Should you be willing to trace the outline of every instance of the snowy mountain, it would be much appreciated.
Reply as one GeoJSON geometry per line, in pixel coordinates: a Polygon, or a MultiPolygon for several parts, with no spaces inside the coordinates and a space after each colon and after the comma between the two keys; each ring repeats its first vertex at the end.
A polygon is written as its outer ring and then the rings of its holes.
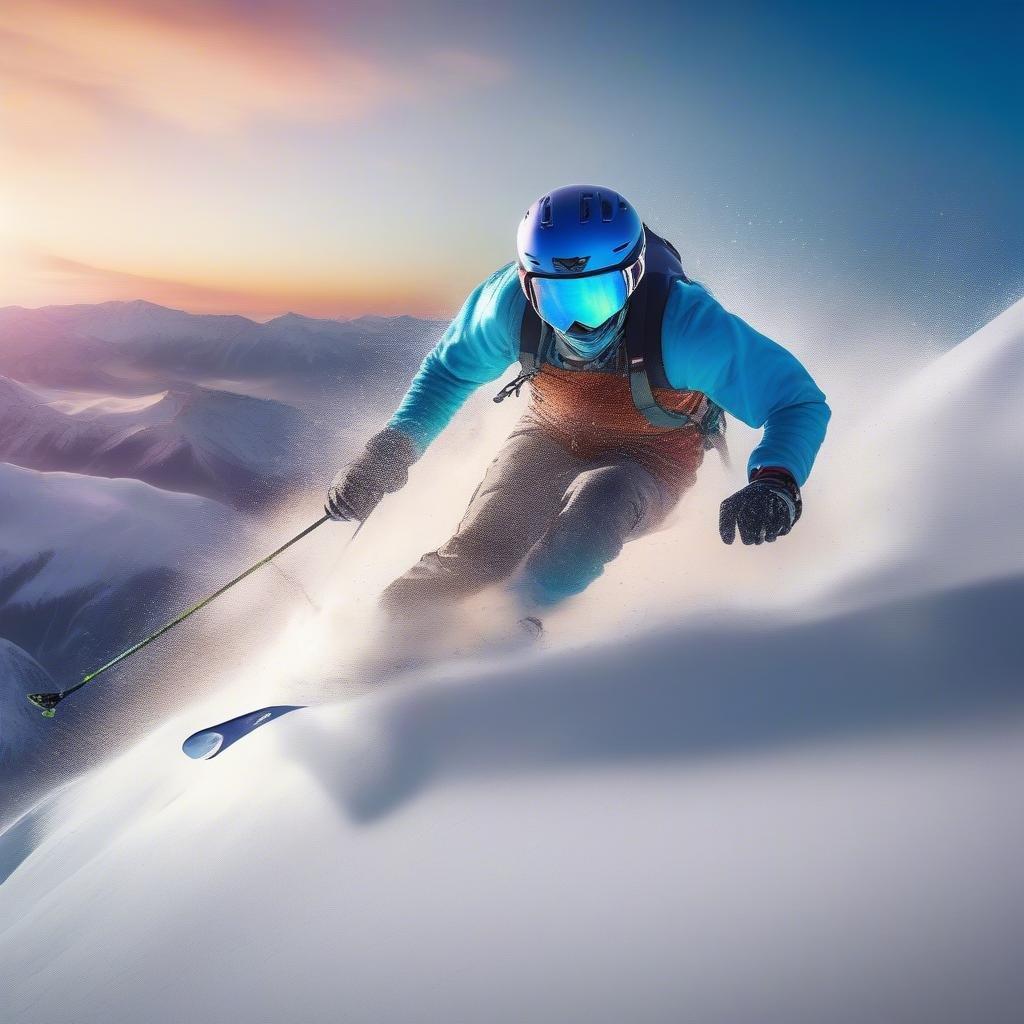
{"type": "Polygon", "coordinates": [[[166,392],[129,399],[56,392],[41,394],[17,382],[0,378],[0,460],[43,471],[59,470],[98,476],[135,478],[166,489],[187,492],[246,507],[278,499],[290,488],[294,488],[315,466],[323,476],[326,451],[306,417],[283,403],[178,383],[166,392]]]}
{"type": "MultiPolygon", "coordinates": [[[[99,699],[75,710],[56,730],[39,731],[40,720],[25,700],[25,693],[38,691],[47,671],[64,686],[157,626],[171,607],[223,578],[219,563],[245,549],[251,532],[234,511],[207,499],[164,491],[134,480],[94,478],[65,473],[41,473],[0,463],[0,627],[7,667],[0,681],[0,750],[21,752],[0,771],[0,820],[46,782],[80,769],[96,743],[102,748],[134,719],[122,696],[132,678],[113,678],[99,699]]],[[[163,645],[165,657],[174,645],[163,645]]]]}
{"type": "MultiPolygon", "coordinates": [[[[192,599],[226,574],[209,566],[222,563],[232,576],[241,558],[266,553],[246,540],[255,534],[277,540],[278,516],[291,526],[290,510],[306,523],[317,515],[324,485],[359,438],[371,431],[411,375],[439,325],[404,317],[337,322],[290,315],[264,326],[242,317],[196,316],[142,302],[26,309],[0,309],[0,399],[0,634],[61,679],[94,666],[137,639],[185,596],[192,599]]],[[[46,765],[79,771],[103,716],[103,733],[112,742],[124,742],[131,717],[116,708],[117,698],[146,671],[145,655],[131,673],[123,673],[92,703],[89,729],[78,728],[78,750],[62,761],[54,750],[33,753],[0,778],[0,821],[44,778],[46,765]]],[[[249,601],[307,599],[302,588],[274,569],[249,601]]],[[[250,643],[260,617],[236,609],[217,653],[250,643]]],[[[0,745],[16,739],[7,731],[22,713],[20,689],[16,708],[5,716],[0,706],[0,745]]],[[[161,698],[190,690],[192,678],[182,686],[158,688],[161,698]]],[[[172,652],[184,630],[160,648],[172,652]]]]}
{"type": "Polygon", "coordinates": [[[0,308],[0,373],[24,382],[49,386],[114,387],[131,388],[140,374],[149,382],[160,377],[198,381],[224,379],[265,379],[291,375],[318,376],[330,382],[352,386],[367,378],[379,381],[397,372],[406,379],[446,325],[410,317],[367,317],[346,321],[318,319],[289,314],[261,324],[240,316],[197,315],[138,301],[50,307],[32,310],[16,307],[0,308]]]}
{"type": "MultiPolygon", "coordinates": [[[[834,508],[808,512],[804,541],[760,552],[779,583],[743,613],[675,605],[674,621],[652,632],[598,631],[585,601],[561,611],[552,622],[575,645],[504,660],[483,658],[426,669],[385,691],[287,716],[208,764],[186,761],[177,747],[192,729],[251,707],[254,677],[268,681],[262,695],[284,700],[281,667],[330,649],[342,626],[328,608],[274,637],[239,670],[235,687],[167,722],[132,750],[34,808],[0,840],[0,1008],[11,1023],[216,1020],[227,1014],[252,1020],[722,1022],[1016,1022],[1024,995],[1024,939],[1016,896],[1024,886],[1020,847],[1024,839],[1024,680],[1020,674],[1024,535],[1019,489],[1024,304],[1019,304],[917,377],[863,430],[832,440],[834,508]],[[800,575],[815,576],[821,598],[806,606],[777,599],[800,575]],[[855,607],[834,599],[856,582],[855,607]]],[[[635,560],[599,593],[619,609],[635,560]]],[[[369,528],[368,541],[386,559],[391,535],[369,528]]],[[[323,684],[345,687],[327,668],[323,684]]]]}
{"type": "Polygon", "coordinates": [[[12,764],[29,751],[42,734],[44,724],[24,697],[26,693],[48,692],[59,688],[46,670],[24,650],[7,640],[0,638],[0,766],[9,770],[12,764]]]}
{"type": "Polygon", "coordinates": [[[139,619],[152,612],[150,605],[182,579],[201,577],[214,549],[240,530],[236,515],[220,504],[195,496],[167,492],[133,480],[93,478],[64,473],[41,473],[0,463],[0,581],[0,633],[52,668],[94,659],[138,626],[139,619]],[[104,650],[94,650],[97,637],[104,643],[104,650]]]}
{"type": "Polygon", "coordinates": [[[103,390],[116,390],[116,379],[105,368],[119,368],[120,359],[115,347],[101,340],[72,333],[64,324],[48,315],[45,310],[30,310],[19,307],[0,308],[0,374],[26,382],[58,387],[92,387],[103,390]]]}

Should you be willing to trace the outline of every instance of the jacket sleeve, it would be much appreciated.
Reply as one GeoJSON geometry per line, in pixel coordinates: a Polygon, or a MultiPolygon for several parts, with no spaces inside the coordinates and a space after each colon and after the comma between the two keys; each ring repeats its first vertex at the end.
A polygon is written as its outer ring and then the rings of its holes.
{"type": "Polygon", "coordinates": [[[662,335],[664,365],[669,384],[674,388],[699,391],[748,426],[765,428],[760,442],[749,456],[748,473],[760,466],[778,466],[789,470],[800,485],[806,481],[825,435],[831,412],[821,391],[796,357],[725,309],[700,285],[679,281],[674,286],[666,306],[662,335]]]}
{"type": "Polygon", "coordinates": [[[438,343],[425,358],[400,405],[388,425],[410,436],[420,455],[448,424],[470,395],[481,385],[497,378],[518,358],[520,325],[525,303],[514,264],[509,264],[493,274],[473,291],[438,343]]]}

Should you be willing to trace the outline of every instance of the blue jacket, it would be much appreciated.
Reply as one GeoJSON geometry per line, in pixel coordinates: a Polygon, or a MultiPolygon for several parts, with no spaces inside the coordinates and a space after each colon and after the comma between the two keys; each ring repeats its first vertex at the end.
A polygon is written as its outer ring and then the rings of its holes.
{"type": "MultiPolygon", "coordinates": [[[[764,427],[762,439],[751,454],[747,469],[768,465],[787,468],[801,485],[806,481],[823,440],[830,414],[825,398],[801,363],[790,353],[723,308],[702,286],[681,281],[675,283],[666,306],[662,329],[663,360],[668,381],[674,389],[701,391],[728,413],[752,427],[764,427]]],[[[518,358],[520,325],[526,300],[520,287],[514,262],[498,270],[474,290],[435,348],[427,355],[389,425],[409,435],[421,454],[445,427],[473,391],[501,376],[518,358]]]]}

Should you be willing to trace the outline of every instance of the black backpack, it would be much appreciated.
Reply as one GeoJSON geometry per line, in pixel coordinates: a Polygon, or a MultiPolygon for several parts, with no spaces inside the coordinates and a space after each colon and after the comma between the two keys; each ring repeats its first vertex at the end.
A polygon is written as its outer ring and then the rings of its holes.
{"type": "MultiPolygon", "coordinates": [[[[722,408],[706,398],[697,416],[669,410],[659,404],[653,392],[653,388],[671,388],[665,372],[662,349],[662,321],[671,287],[676,280],[690,281],[683,269],[679,253],[671,243],[657,235],[645,225],[646,251],[644,276],[629,300],[624,327],[624,354],[616,370],[628,373],[632,399],[637,409],[653,426],[670,429],[695,426],[705,439],[705,447],[716,447],[724,457],[724,414],[722,408]]],[[[525,307],[520,329],[519,361],[522,367],[522,374],[507,385],[494,399],[498,403],[513,393],[518,395],[523,385],[540,370],[553,333],[528,302],[525,307]]]]}

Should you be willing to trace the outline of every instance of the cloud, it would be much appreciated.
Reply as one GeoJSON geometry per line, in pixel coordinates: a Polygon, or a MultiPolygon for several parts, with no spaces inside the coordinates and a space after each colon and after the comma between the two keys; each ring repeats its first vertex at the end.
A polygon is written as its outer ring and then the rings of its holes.
{"type": "Polygon", "coordinates": [[[216,134],[242,130],[260,122],[343,123],[363,118],[388,105],[421,103],[459,89],[467,91],[499,82],[508,72],[502,63],[485,55],[448,49],[409,59],[388,58],[362,51],[340,36],[337,24],[327,28],[313,20],[314,9],[291,4],[162,3],[151,0],[9,0],[0,7],[0,79],[5,127],[23,142],[86,140],[113,122],[139,116],[195,132],[216,134]]]}

